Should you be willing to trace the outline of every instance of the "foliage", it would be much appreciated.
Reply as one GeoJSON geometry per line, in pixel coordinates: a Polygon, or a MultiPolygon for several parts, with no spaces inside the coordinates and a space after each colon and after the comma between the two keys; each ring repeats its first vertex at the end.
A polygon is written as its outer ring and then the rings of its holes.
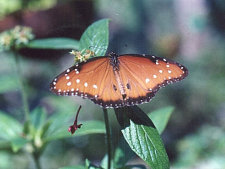
{"type": "Polygon", "coordinates": [[[225,147],[224,143],[225,141],[225,137],[224,130],[216,126],[206,125],[205,125],[198,129],[199,130],[195,133],[187,136],[186,137],[179,141],[177,149],[179,154],[178,159],[175,161],[174,166],[176,168],[180,168],[182,165],[182,168],[194,168],[192,167],[200,168],[204,167],[206,164],[208,168],[224,168],[225,166],[224,158],[225,154],[225,147]]]}
{"type": "Polygon", "coordinates": [[[145,161],[150,167],[154,169],[155,168],[162,169],[169,168],[169,161],[165,150],[162,142],[158,133],[158,132],[153,123],[148,117],[141,109],[136,106],[135,107],[131,107],[123,108],[116,110],[118,121],[120,121],[120,124],[122,128],[122,132],[124,137],[133,151],[145,161]]]}
{"type": "Polygon", "coordinates": [[[170,106],[168,107],[162,108],[154,111],[148,114],[149,117],[153,122],[156,127],[156,128],[158,131],[160,135],[164,130],[172,113],[174,111],[174,107],[170,106]]]}
{"type": "Polygon", "coordinates": [[[49,1],[41,0],[9,0],[11,1],[5,0],[1,0],[0,3],[1,8],[0,13],[0,18],[11,13],[21,10],[23,8],[27,8],[32,10],[43,9],[48,8],[56,4],[56,0],[47,0],[49,1]]]}
{"type": "Polygon", "coordinates": [[[102,20],[95,22],[95,23],[88,27],[81,37],[80,42],[79,50],[88,49],[90,48],[90,50],[94,51],[95,55],[100,56],[104,56],[108,47],[109,36],[108,29],[108,20],[102,20]]]}
{"type": "Polygon", "coordinates": [[[76,40],[68,38],[48,38],[46,39],[37,39],[32,41],[28,44],[25,46],[28,48],[33,48],[50,49],[78,49],[79,47],[79,42],[76,40]]]}
{"type": "MultiPolygon", "coordinates": [[[[55,114],[49,118],[46,118],[47,114],[46,110],[42,107],[38,107],[32,111],[30,116],[31,120],[30,124],[26,123],[22,124],[13,118],[9,116],[7,112],[0,112],[0,126],[2,130],[0,134],[0,137],[2,141],[2,145],[7,141],[11,145],[13,152],[17,152],[26,145],[28,144],[32,145],[32,151],[40,151],[51,141],[68,137],[84,135],[90,134],[101,133],[105,132],[103,123],[99,121],[87,121],[87,124],[78,131],[77,131],[76,135],[71,135],[67,132],[67,125],[61,123],[68,123],[71,118],[71,114],[67,114],[59,112],[55,114]]],[[[4,144],[5,148],[9,145],[4,144]]]]}
{"type": "Polygon", "coordinates": [[[3,50],[10,50],[17,49],[27,44],[28,44],[28,42],[34,38],[34,34],[33,36],[31,28],[27,27],[17,26],[14,28],[1,33],[0,36],[0,51],[3,50]]]}

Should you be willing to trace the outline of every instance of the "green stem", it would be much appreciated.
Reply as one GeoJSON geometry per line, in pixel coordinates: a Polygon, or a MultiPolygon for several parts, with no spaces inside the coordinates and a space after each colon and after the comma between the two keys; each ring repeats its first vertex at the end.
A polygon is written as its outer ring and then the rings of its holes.
{"type": "MultiPolygon", "coordinates": [[[[21,71],[20,64],[20,56],[17,52],[16,50],[12,53],[14,53],[16,69],[17,77],[18,77],[18,81],[21,92],[22,99],[24,112],[25,118],[25,120],[28,124],[29,127],[30,119],[30,113],[29,108],[27,95],[25,91],[25,87],[24,82],[21,71]]],[[[40,160],[40,153],[36,153],[38,152],[36,151],[32,154],[34,161],[35,165],[37,169],[41,169],[40,160]]]]}
{"type": "Polygon", "coordinates": [[[35,163],[35,165],[37,169],[41,169],[40,160],[40,156],[37,154],[33,154],[33,158],[35,163]]]}
{"type": "Polygon", "coordinates": [[[108,157],[108,169],[112,168],[111,167],[111,136],[109,122],[108,117],[108,113],[106,109],[103,109],[104,115],[105,124],[106,130],[107,143],[108,157]]]}
{"type": "Polygon", "coordinates": [[[25,121],[28,122],[30,121],[29,115],[30,113],[29,114],[29,109],[27,95],[25,91],[24,83],[22,78],[21,73],[19,61],[19,56],[16,50],[14,53],[13,51],[15,59],[16,71],[18,79],[18,82],[20,87],[22,98],[23,106],[25,117],[25,121]]]}

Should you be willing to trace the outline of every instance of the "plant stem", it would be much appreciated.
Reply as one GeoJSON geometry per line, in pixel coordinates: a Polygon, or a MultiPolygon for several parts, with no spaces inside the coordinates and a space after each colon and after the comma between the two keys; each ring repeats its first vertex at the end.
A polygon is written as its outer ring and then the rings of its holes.
{"type": "MultiPolygon", "coordinates": [[[[21,71],[20,66],[20,58],[19,58],[20,56],[15,49],[13,52],[15,60],[16,73],[18,78],[18,81],[21,93],[23,105],[25,119],[25,122],[29,123],[28,124],[29,126],[30,120],[30,114],[28,102],[27,95],[25,91],[25,87],[21,71]]],[[[37,169],[41,169],[40,160],[40,155],[41,154],[37,153],[37,149],[32,155],[34,160],[35,165],[37,169]]]]}
{"type": "Polygon", "coordinates": [[[103,109],[104,115],[105,124],[106,130],[107,143],[108,157],[108,169],[112,168],[111,167],[111,135],[109,123],[108,117],[108,113],[106,109],[103,109]]]}
{"type": "Polygon", "coordinates": [[[18,51],[14,51],[13,53],[15,58],[16,71],[18,79],[18,82],[20,87],[22,98],[23,106],[25,117],[25,121],[28,122],[30,121],[29,115],[30,113],[29,114],[29,109],[27,97],[25,90],[23,79],[21,75],[21,73],[19,61],[19,56],[17,52],[18,51]]]}
{"type": "Polygon", "coordinates": [[[35,165],[37,169],[41,169],[40,160],[40,156],[37,154],[33,154],[33,158],[35,163],[35,165]]]}

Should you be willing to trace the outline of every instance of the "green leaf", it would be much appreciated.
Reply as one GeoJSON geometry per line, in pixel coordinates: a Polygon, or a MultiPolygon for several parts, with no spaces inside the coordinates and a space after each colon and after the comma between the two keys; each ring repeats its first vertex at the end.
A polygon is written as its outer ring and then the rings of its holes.
{"type": "Polygon", "coordinates": [[[0,149],[7,149],[11,148],[11,142],[10,141],[2,140],[0,138],[0,149]]]}
{"type": "Polygon", "coordinates": [[[86,169],[88,169],[91,163],[88,159],[85,159],[85,165],[86,169]]]}
{"type": "Polygon", "coordinates": [[[78,129],[72,136],[68,131],[68,129],[72,122],[71,121],[72,118],[74,118],[74,113],[70,113],[73,112],[71,109],[75,109],[79,108],[77,104],[75,108],[73,103],[73,108],[71,107],[70,111],[69,112],[57,113],[56,113],[49,118],[47,123],[51,123],[50,124],[47,131],[45,131],[43,139],[46,141],[54,140],[63,138],[68,137],[80,135],[96,133],[105,133],[105,127],[103,123],[99,121],[90,121],[85,122],[80,129],[78,129]]]}
{"type": "MultiPolygon", "coordinates": [[[[73,114],[73,110],[78,109],[78,105],[76,105],[74,104],[74,100],[71,99],[67,97],[60,97],[53,95],[50,96],[46,98],[45,99],[48,104],[52,107],[54,112],[60,112],[64,114],[64,115],[66,114],[70,114],[70,119],[72,114],[73,114]]],[[[49,118],[51,118],[55,117],[54,121],[55,120],[57,120],[58,116],[57,118],[57,113],[53,113],[55,114],[49,118]]]]}
{"type": "Polygon", "coordinates": [[[119,168],[124,166],[128,161],[129,160],[133,157],[134,157],[135,154],[133,152],[130,148],[126,141],[124,139],[120,139],[122,140],[120,141],[118,146],[115,150],[114,157],[114,162],[115,168],[119,168]]]}
{"type": "Polygon", "coordinates": [[[166,107],[152,112],[148,114],[148,115],[153,122],[157,129],[160,135],[163,132],[166,126],[171,115],[174,110],[174,107],[170,106],[168,107],[166,107]]]}
{"type": "Polygon", "coordinates": [[[46,119],[47,113],[45,109],[46,108],[40,107],[35,108],[31,113],[31,115],[30,119],[31,117],[31,121],[32,125],[36,128],[34,129],[40,129],[44,124],[46,119]]]}
{"type": "Polygon", "coordinates": [[[1,111],[0,112],[0,127],[1,131],[0,134],[0,138],[7,139],[5,140],[10,140],[15,137],[17,137],[17,136],[22,134],[22,126],[17,120],[12,117],[1,111]]]}
{"type": "Polygon", "coordinates": [[[116,169],[147,169],[144,165],[140,164],[136,164],[138,165],[127,165],[116,169]]]}
{"type": "Polygon", "coordinates": [[[78,166],[66,166],[58,169],[86,169],[86,167],[80,165],[78,166]]]}
{"type": "MultiPolygon", "coordinates": [[[[82,128],[78,129],[72,136],[68,131],[68,128],[71,124],[67,122],[63,122],[62,121],[61,126],[57,127],[59,128],[54,128],[54,131],[53,128],[49,127],[50,128],[48,132],[46,134],[45,140],[48,141],[50,141],[58,139],[67,138],[65,137],[80,136],[90,134],[96,134],[105,133],[105,126],[103,122],[99,121],[94,121],[94,120],[92,121],[85,121],[81,127],[82,128]]],[[[51,122],[54,123],[54,122],[55,121],[51,122]]]]}
{"type": "Polygon", "coordinates": [[[122,133],[125,139],[133,151],[147,163],[150,168],[154,169],[169,169],[169,162],[167,154],[164,147],[163,143],[157,130],[152,122],[148,117],[139,107],[135,106],[131,107],[127,107],[116,109],[115,110],[117,117],[118,120],[122,128],[122,133]]]}
{"type": "Polygon", "coordinates": [[[109,33],[108,29],[109,21],[108,19],[103,19],[94,23],[87,28],[81,37],[79,45],[79,49],[80,51],[84,49],[89,49],[92,51],[94,51],[96,56],[104,56],[108,47],[109,39],[109,33]]]}
{"type": "Polygon", "coordinates": [[[1,81],[0,89],[0,93],[4,93],[10,91],[14,91],[19,89],[18,86],[18,80],[16,76],[14,75],[0,75],[0,83],[1,81]]]}
{"type": "Polygon", "coordinates": [[[92,164],[91,163],[87,158],[85,161],[85,169],[104,169],[101,167],[99,167],[92,164]]]}
{"type": "MultiPolygon", "coordinates": [[[[106,168],[108,167],[108,155],[106,154],[102,160],[100,166],[105,169],[106,168]]],[[[111,167],[109,168],[114,169],[115,168],[113,162],[113,160],[111,160],[111,167]]]]}
{"type": "Polygon", "coordinates": [[[25,47],[31,48],[46,49],[78,49],[79,47],[79,42],[76,40],[68,38],[47,38],[45,39],[39,39],[30,41],[25,47]]]}
{"type": "Polygon", "coordinates": [[[16,137],[11,140],[11,144],[13,151],[14,152],[18,152],[18,150],[19,150],[24,146],[25,146],[28,141],[29,140],[27,140],[24,138],[17,136],[19,137],[16,137]]]}
{"type": "MultiPolygon", "coordinates": [[[[56,137],[57,133],[61,136],[61,132],[65,131],[64,132],[66,133],[68,129],[69,125],[71,125],[71,116],[72,118],[73,114],[68,112],[63,113],[65,112],[61,113],[55,113],[49,117],[48,121],[45,123],[48,124],[47,130],[44,133],[43,137],[46,141],[51,138],[48,137],[54,137],[52,136],[56,137]]],[[[72,112],[71,110],[70,112],[72,112]]]]}

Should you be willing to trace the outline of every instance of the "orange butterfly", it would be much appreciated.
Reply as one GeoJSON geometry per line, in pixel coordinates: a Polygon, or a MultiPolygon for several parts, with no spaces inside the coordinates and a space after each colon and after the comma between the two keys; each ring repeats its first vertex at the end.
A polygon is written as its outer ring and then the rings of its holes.
{"type": "Polygon", "coordinates": [[[146,55],[130,54],[118,55],[114,53],[110,53],[109,56],[97,57],[89,59],[88,61],[79,63],[69,68],[54,79],[50,86],[51,91],[59,95],[79,96],[90,99],[95,103],[104,108],[116,108],[126,106],[131,106],[144,103],[149,102],[158,90],[168,84],[182,80],[188,75],[188,70],[182,65],[176,62],[163,58],[154,56],[146,55]]]}

